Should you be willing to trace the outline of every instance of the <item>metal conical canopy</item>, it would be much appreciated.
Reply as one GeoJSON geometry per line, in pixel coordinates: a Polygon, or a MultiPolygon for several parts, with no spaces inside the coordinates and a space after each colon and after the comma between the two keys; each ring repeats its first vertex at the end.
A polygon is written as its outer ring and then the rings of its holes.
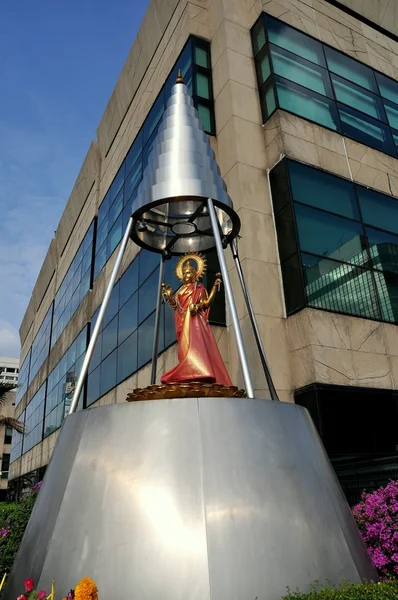
{"type": "Polygon", "coordinates": [[[213,200],[222,232],[228,243],[238,234],[240,227],[240,220],[235,212],[207,137],[201,125],[189,91],[180,76],[173,88],[154,143],[133,208],[133,224],[131,237],[139,245],[153,251],[177,255],[189,252],[199,252],[213,248],[215,244],[206,204],[208,197],[213,200]]]}

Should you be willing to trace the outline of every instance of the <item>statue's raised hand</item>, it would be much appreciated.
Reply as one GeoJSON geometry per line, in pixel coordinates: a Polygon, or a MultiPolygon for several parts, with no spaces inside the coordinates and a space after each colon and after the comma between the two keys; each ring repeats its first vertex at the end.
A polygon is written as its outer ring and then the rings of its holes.
{"type": "Polygon", "coordinates": [[[169,302],[172,296],[172,289],[170,285],[166,285],[165,283],[162,283],[162,294],[166,302],[169,302]]]}

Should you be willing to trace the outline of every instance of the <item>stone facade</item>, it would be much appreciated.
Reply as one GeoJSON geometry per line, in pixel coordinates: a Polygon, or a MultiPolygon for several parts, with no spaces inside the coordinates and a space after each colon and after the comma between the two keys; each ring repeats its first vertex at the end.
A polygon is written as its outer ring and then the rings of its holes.
{"type": "MultiPolygon", "coordinates": [[[[15,391],[10,391],[5,402],[2,405],[0,409],[1,415],[7,417],[11,417],[14,415],[15,399],[15,391]]],[[[5,443],[5,438],[6,428],[3,424],[0,427],[0,460],[2,460],[4,454],[10,454],[11,450],[11,443],[5,443]]],[[[8,486],[8,479],[9,473],[3,475],[2,471],[0,479],[0,490],[5,490],[0,492],[1,494],[5,494],[8,486]]],[[[4,496],[2,499],[4,500],[4,496]]]]}
{"type": "MultiPolygon", "coordinates": [[[[251,43],[250,30],[262,10],[398,80],[398,43],[324,0],[152,0],[145,18],[97,130],[97,141],[92,143],[45,260],[20,329],[23,360],[87,229],[170,70],[190,34],[210,40],[217,135],[211,141],[221,172],[242,222],[240,256],[274,381],[281,400],[293,402],[294,390],[313,382],[398,389],[398,333],[395,326],[352,317],[306,309],[286,319],[276,236],[267,172],[284,156],[297,159],[389,194],[398,195],[398,160],[287,113],[278,110],[263,127],[251,43]]],[[[113,255],[55,345],[17,409],[20,414],[79,331],[100,303],[115,260],[113,255]]],[[[246,309],[230,256],[228,258],[239,316],[252,370],[257,397],[269,397],[257,352],[246,309]]],[[[47,463],[57,436],[56,432],[12,464],[12,478],[47,463]]],[[[373,6],[366,16],[386,28],[397,17],[394,2],[388,0],[366,3],[359,0],[343,0],[344,4],[361,13],[367,3],[373,6]]],[[[233,334],[227,321],[227,329],[217,328],[216,333],[233,382],[239,386],[243,384],[233,334]]],[[[96,404],[123,402],[128,391],[148,384],[150,370],[147,366],[100,399],[96,404]]],[[[177,361],[174,346],[159,359],[159,375],[177,361]]],[[[120,272],[125,270],[139,249],[130,242],[120,272]]]]}

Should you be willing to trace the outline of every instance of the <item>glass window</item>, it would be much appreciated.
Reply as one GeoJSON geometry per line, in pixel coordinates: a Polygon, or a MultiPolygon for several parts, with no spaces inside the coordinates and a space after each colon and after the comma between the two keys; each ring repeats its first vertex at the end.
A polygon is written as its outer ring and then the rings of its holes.
{"type": "MultiPolygon", "coordinates": [[[[89,372],[93,371],[97,367],[98,367],[101,361],[102,349],[102,332],[100,332],[97,339],[89,366],[89,372]]],[[[92,325],[91,331],[93,331],[93,327],[92,325]]]]}
{"type": "Polygon", "coordinates": [[[107,242],[106,244],[106,240],[104,243],[98,251],[95,258],[94,277],[95,279],[105,264],[106,260],[107,242]]]}
{"type": "Polygon", "coordinates": [[[385,99],[384,104],[387,115],[388,121],[391,127],[398,129],[398,105],[397,105],[386,100],[385,99]]]}
{"type": "Polygon", "coordinates": [[[123,306],[126,302],[138,288],[138,269],[139,261],[138,256],[131,264],[127,269],[119,281],[120,295],[120,306],[123,306]]]}
{"type": "Polygon", "coordinates": [[[331,78],[337,100],[373,117],[376,119],[386,122],[386,118],[381,98],[370,92],[334,74],[331,74],[331,78]]]}
{"type": "Polygon", "coordinates": [[[318,42],[283,23],[267,15],[266,19],[269,41],[279,46],[288,50],[293,53],[319,65],[326,67],[322,46],[321,43],[318,42]]]}
{"type": "Polygon", "coordinates": [[[117,352],[115,349],[102,363],[100,369],[101,369],[100,384],[100,394],[103,395],[110,390],[116,385],[116,378],[117,356],[117,352]]]}
{"type": "Polygon", "coordinates": [[[262,16],[256,23],[253,28],[252,33],[252,38],[253,50],[255,57],[264,46],[266,42],[266,38],[263,18],[262,16]]]}
{"type": "Polygon", "coordinates": [[[324,46],[328,66],[331,71],[352,82],[375,93],[378,93],[378,91],[374,75],[372,69],[327,46],[324,46]]]}
{"type": "Polygon", "coordinates": [[[384,271],[388,271],[398,273],[398,236],[393,235],[367,226],[366,231],[369,245],[369,249],[373,267],[384,271]]]}
{"type": "Polygon", "coordinates": [[[297,248],[294,217],[292,205],[289,203],[275,215],[275,222],[278,233],[278,239],[282,241],[279,245],[279,251],[280,259],[282,262],[289,258],[292,254],[297,253],[297,248]]]}
{"type": "MultiPolygon", "coordinates": [[[[165,84],[165,100],[167,101],[170,96],[171,90],[175,84],[178,72],[178,70],[181,70],[186,85],[188,81],[187,73],[192,71],[191,67],[192,63],[192,41],[193,40],[189,39],[175,65],[168,77],[165,84]]],[[[205,65],[201,64],[202,68],[205,65]]],[[[195,64],[199,64],[198,62],[195,64]]],[[[195,44],[196,47],[196,41],[195,44]]]]}
{"type": "Polygon", "coordinates": [[[381,312],[381,317],[384,321],[396,323],[398,322],[398,279],[397,275],[385,271],[382,273],[376,271],[374,274],[381,312]]]}
{"type": "Polygon", "coordinates": [[[382,74],[377,72],[375,72],[376,77],[380,92],[381,96],[395,103],[398,103],[398,83],[382,74]]]}
{"type": "Polygon", "coordinates": [[[276,103],[273,83],[271,80],[265,84],[261,90],[260,95],[261,106],[263,119],[265,121],[268,119],[276,108],[276,103]]]}
{"type": "Polygon", "coordinates": [[[204,104],[199,102],[197,107],[199,119],[202,125],[205,132],[210,133],[214,133],[214,129],[212,121],[212,115],[210,106],[204,104]]]}
{"type": "Polygon", "coordinates": [[[111,255],[119,243],[122,237],[122,216],[120,215],[113,226],[109,233],[107,243],[107,258],[111,255]]]}
{"type": "Polygon", "coordinates": [[[109,208],[109,191],[105,196],[99,208],[98,213],[98,226],[101,224],[107,213],[109,208]]]}
{"type": "Polygon", "coordinates": [[[187,87],[189,94],[192,95],[193,93],[193,71],[191,67],[190,69],[188,69],[184,76],[184,82],[187,87]]]}
{"type": "Polygon", "coordinates": [[[132,374],[137,371],[137,331],[136,331],[131,335],[118,347],[117,368],[117,378],[118,384],[132,374]]]}
{"type": "Polygon", "coordinates": [[[88,249],[85,253],[83,257],[82,266],[82,273],[85,273],[90,267],[91,269],[92,253],[92,245],[91,243],[88,249]]]}
{"type": "Polygon", "coordinates": [[[138,306],[138,293],[136,292],[124,305],[121,309],[119,313],[119,324],[118,343],[120,344],[137,328],[138,306]]]}
{"type": "Polygon", "coordinates": [[[129,151],[126,157],[125,161],[125,165],[126,173],[129,174],[133,166],[136,162],[142,152],[142,130],[140,130],[129,151]]]}
{"type": "Polygon", "coordinates": [[[278,75],[312,90],[320,94],[333,98],[333,95],[328,72],[324,69],[281,48],[270,45],[271,57],[272,57],[273,71],[278,75]]]}
{"type": "Polygon", "coordinates": [[[157,269],[148,279],[145,283],[139,290],[139,323],[141,323],[156,307],[158,284],[159,275],[157,269]]]}
{"type": "Polygon", "coordinates": [[[100,397],[100,367],[99,367],[89,374],[87,382],[87,406],[90,406],[94,402],[100,397]]]}
{"type": "Polygon", "coordinates": [[[157,127],[165,109],[164,92],[163,88],[157,99],[153,105],[144,123],[143,130],[143,143],[145,144],[149,139],[157,127]]]}
{"type": "Polygon", "coordinates": [[[114,287],[112,291],[111,295],[105,314],[102,327],[104,328],[111,320],[117,313],[119,308],[119,282],[117,282],[114,287]]]}
{"type": "Polygon", "coordinates": [[[398,236],[375,228],[389,226],[390,230],[397,229],[396,208],[398,200],[307,166],[285,159],[271,172],[270,177],[278,241],[287,314],[290,314],[306,305],[327,310],[396,323],[398,319],[398,236]],[[295,232],[293,226],[292,205],[295,212],[301,256],[301,266],[295,246],[295,232]],[[348,214],[350,219],[298,203],[297,199],[308,204],[322,206],[328,210],[348,214]],[[361,212],[357,210],[354,191],[360,201],[361,212]],[[362,218],[369,224],[365,228],[362,223],[362,218]],[[332,201],[333,195],[336,199],[336,207],[332,201]],[[288,185],[288,175],[290,175],[290,189],[288,185]]]}
{"type": "Polygon", "coordinates": [[[125,195],[126,201],[131,195],[135,190],[142,177],[142,163],[140,158],[135,164],[127,176],[125,184],[125,195]]]}
{"type": "Polygon", "coordinates": [[[5,432],[4,440],[4,444],[10,444],[12,440],[12,431],[13,431],[11,427],[6,427],[5,432]]]}
{"type": "Polygon", "coordinates": [[[119,215],[122,209],[123,205],[123,188],[119,193],[115,200],[110,208],[108,215],[108,226],[111,227],[114,222],[119,215]]]}
{"type": "Polygon", "coordinates": [[[275,77],[278,99],[280,108],[287,110],[331,129],[335,130],[339,130],[339,122],[335,103],[328,99],[313,92],[308,91],[304,88],[277,76],[275,77]]]}
{"type": "Polygon", "coordinates": [[[300,260],[298,254],[294,254],[284,261],[281,266],[284,288],[284,295],[286,307],[286,311],[288,315],[305,306],[305,298],[304,294],[300,260]]]}
{"type": "Polygon", "coordinates": [[[357,191],[363,219],[365,223],[393,232],[398,234],[398,200],[389,196],[361,186],[357,186],[357,191]]]}
{"type": "MultiPolygon", "coordinates": [[[[270,171],[270,180],[272,192],[272,201],[275,214],[288,203],[290,203],[290,194],[289,179],[286,171],[287,169],[288,161],[282,160],[270,171]]],[[[292,163],[293,164],[299,164],[297,163],[292,163]]]]}
{"type": "Polygon", "coordinates": [[[208,50],[197,45],[196,44],[195,51],[195,63],[199,66],[209,69],[211,68],[210,62],[210,58],[208,50]]]}
{"type": "Polygon", "coordinates": [[[102,336],[102,350],[101,354],[102,360],[115,349],[117,345],[118,329],[118,318],[117,316],[103,329],[102,336]]]}
{"type": "MultiPolygon", "coordinates": [[[[180,287],[181,283],[177,277],[175,273],[176,266],[179,259],[179,256],[174,256],[169,259],[165,261],[165,273],[164,278],[167,283],[171,286],[173,290],[177,290],[180,287]]],[[[209,252],[207,255],[208,264],[207,262],[207,267],[209,270],[209,252]]]]}
{"type": "Polygon", "coordinates": [[[119,193],[123,185],[124,181],[124,169],[125,165],[123,162],[122,165],[119,170],[111,186],[110,191],[110,205],[112,204],[119,193]]]}
{"type": "Polygon", "coordinates": [[[269,59],[268,50],[266,46],[258,57],[257,56],[256,63],[256,68],[258,81],[259,87],[267,80],[271,73],[271,69],[269,59]]]}
{"type": "MultiPolygon", "coordinates": [[[[355,219],[359,219],[359,212],[354,188],[351,182],[293,161],[288,161],[288,165],[293,196],[296,201],[348,217],[355,219]]],[[[280,192],[276,195],[281,196],[280,192]]],[[[286,200],[289,198],[285,196],[286,200]]]]}
{"type": "MultiPolygon", "coordinates": [[[[175,322],[174,317],[174,311],[167,306],[166,307],[163,303],[162,308],[163,313],[162,316],[162,320],[164,323],[164,341],[163,346],[160,347],[161,350],[166,349],[170,346],[176,342],[175,322]]],[[[214,309],[214,303],[213,306],[214,309]]]]}
{"type": "Polygon", "coordinates": [[[83,277],[80,284],[79,293],[79,303],[81,302],[87,292],[88,292],[90,288],[91,278],[91,267],[90,267],[83,276],[83,277]]]}
{"type": "Polygon", "coordinates": [[[208,99],[210,99],[210,86],[209,75],[198,72],[196,78],[196,89],[198,96],[208,99]]]}
{"type": "Polygon", "coordinates": [[[138,368],[140,368],[150,361],[152,357],[152,350],[154,329],[155,319],[155,313],[153,313],[147,320],[142,323],[138,329],[138,368]]]}
{"type": "Polygon", "coordinates": [[[380,315],[372,272],[357,267],[332,261],[303,254],[302,259],[306,295],[308,305],[319,308],[361,316],[365,318],[378,319],[380,315]]]}
{"type": "Polygon", "coordinates": [[[147,165],[152,148],[156,138],[158,127],[160,123],[161,122],[158,122],[152,135],[149,139],[144,148],[142,156],[143,169],[145,169],[146,165],[147,165]]]}
{"type": "Polygon", "coordinates": [[[155,269],[159,266],[160,262],[160,255],[156,253],[147,251],[148,250],[142,250],[139,255],[139,285],[141,285],[155,269]]]}
{"type": "Polygon", "coordinates": [[[391,134],[386,125],[357,112],[349,107],[338,104],[339,112],[342,125],[342,130],[345,135],[355,138],[365,145],[372,147],[392,155],[396,154],[391,134]]]}
{"type": "Polygon", "coordinates": [[[362,264],[368,260],[364,239],[363,227],[358,223],[320,211],[319,210],[296,204],[295,208],[300,246],[303,251],[314,254],[356,264],[362,264]]]}
{"type": "Polygon", "coordinates": [[[132,211],[133,203],[137,195],[137,189],[136,191],[130,198],[126,203],[126,205],[123,210],[122,215],[122,230],[123,234],[125,232],[127,227],[128,221],[132,213],[132,211]]]}

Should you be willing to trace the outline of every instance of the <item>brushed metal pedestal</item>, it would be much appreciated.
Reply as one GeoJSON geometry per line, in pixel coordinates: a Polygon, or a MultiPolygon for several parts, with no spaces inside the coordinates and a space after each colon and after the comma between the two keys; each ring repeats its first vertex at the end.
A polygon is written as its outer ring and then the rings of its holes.
{"type": "Polygon", "coordinates": [[[128,598],[152,600],[280,600],[288,586],[305,591],[314,580],[340,582],[344,577],[357,582],[362,578],[376,578],[345,499],[307,411],[297,405],[251,399],[200,398],[149,401],[106,406],[75,413],[66,419],[6,589],[5,600],[14,600],[23,588],[23,578],[33,577],[40,588],[49,589],[53,577],[61,598],[83,576],[91,576],[98,585],[101,600],[128,598]]]}

